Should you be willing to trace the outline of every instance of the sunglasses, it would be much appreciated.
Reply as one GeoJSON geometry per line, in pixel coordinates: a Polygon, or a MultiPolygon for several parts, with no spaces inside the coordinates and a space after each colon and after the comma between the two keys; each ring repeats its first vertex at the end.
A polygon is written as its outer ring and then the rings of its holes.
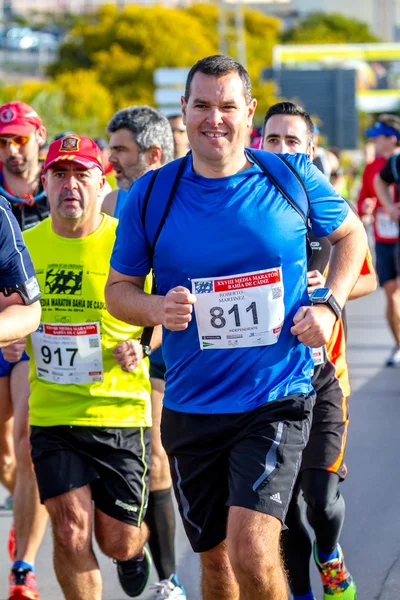
{"type": "Polygon", "coordinates": [[[186,128],[172,128],[172,132],[174,133],[178,133],[178,132],[182,134],[186,132],[186,128]]]}
{"type": "Polygon", "coordinates": [[[32,134],[32,131],[29,135],[21,136],[22,135],[17,135],[9,137],[1,137],[0,135],[0,148],[6,148],[10,144],[14,146],[22,146],[27,144],[31,138],[32,134]]]}

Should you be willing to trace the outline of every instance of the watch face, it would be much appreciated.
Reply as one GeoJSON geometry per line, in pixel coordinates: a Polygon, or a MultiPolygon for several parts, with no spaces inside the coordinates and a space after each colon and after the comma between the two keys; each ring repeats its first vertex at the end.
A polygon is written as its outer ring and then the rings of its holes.
{"type": "Polygon", "coordinates": [[[312,292],[311,296],[311,300],[316,301],[322,301],[328,299],[329,295],[329,288],[318,288],[312,292]]]}

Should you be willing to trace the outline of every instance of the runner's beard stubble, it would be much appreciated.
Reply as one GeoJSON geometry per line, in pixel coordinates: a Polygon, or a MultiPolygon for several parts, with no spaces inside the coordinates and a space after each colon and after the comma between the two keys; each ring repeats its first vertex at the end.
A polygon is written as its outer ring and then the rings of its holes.
{"type": "Polygon", "coordinates": [[[14,175],[18,175],[24,173],[30,166],[31,161],[30,161],[25,157],[21,157],[15,156],[7,158],[4,164],[5,169],[14,175]],[[18,161],[18,164],[11,164],[16,161],[18,161]]]}
{"type": "Polygon", "coordinates": [[[60,215],[64,218],[71,219],[76,219],[82,216],[84,207],[82,200],[78,194],[69,192],[67,193],[62,193],[59,198],[58,205],[58,211],[60,215]],[[72,205],[72,203],[66,202],[67,197],[69,200],[75,199],[79,204],[78,206],[75,201],[72,205]]]}

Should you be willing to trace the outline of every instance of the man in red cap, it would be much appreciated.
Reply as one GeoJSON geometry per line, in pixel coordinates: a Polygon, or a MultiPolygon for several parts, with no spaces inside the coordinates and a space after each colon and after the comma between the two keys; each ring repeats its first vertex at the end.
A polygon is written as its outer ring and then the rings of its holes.
{"type": "MultiPolygon", "coordinates": [[[[105,182],[99,148],[92,140],[76,135],[69,135],[51,143],[44,166],[42,180],[50,204],[51,218],[25,233],[25,240],[39,274],[38,278],[42,288],[42,321],[37,331],[28,338],[27,347],[30,358],[30,415],[32,456],[41,500],[49,513],[53,529],[55,570],[65,598],[69,600],[100,600],[102,596],[102,579],[92,547],[92,527],[101,550],[115,560],[121,585],[129,597],[139,596],[147,583],[149,572],[149,557],[143,548],[147,537],[147,529],[143,522],[148,496],[151,411],[148,361],[143,361],[139,341],[143,328],[130,326],[111,317],[105,306],[104,290],[117,222],[114,218],[99,212],[98,203],[105,182]]],[[[38,597],[33,573],[22,568],[11,570],[9,599],[38,597]]],[[[23,343],[11,347],[10,352],[22,353],[23,343]]],[[[151,280],[146,284],[150,292],[151,280]]]]}
{"type": "MultiPolygon", "coordinates": [[[[25,353],[17,364],[8,362],[0,352],[0,448],[0,482],[13,494],[15,519],[19,524],[19,555],[24,556],[24,560],[33,561],[42,537],[45,510],[42,515],[33,515],[31,509],[29,483],[33,481],[31,470],[22,458],[26,454],[23,447],[28,416],[27,403],[29,388],[27,381],[27,357],[25,353]],[[13,448],[12,413],[14,417],[15,448],[13,448]]],[[[29,228],[49,215],[49,207],[41,182],[41,163],[39,159],[39,149],[45,143],[46,131],[39,116],[33,108],[23,102],[14,101],[0,106],[0,194],[10,202],[12,211],[22,230],[29,228]]],[[[10,535],[9,543],[10,555],[15,559],[15,530],[13,525],[10,535]]]]}
{"type": "Polygon", "coordinates": [[[23,102],[13,101],[0,107],[0,159],[1,163],[0,182],[0,191],[12,204],[14,213],[22,229],[27,229],[48,215],[48,204],[41,183],[41,165],[39,157],[39,149],[46,141],[46,130],[39,115],[35,112],[33,108],[23,102]]]}

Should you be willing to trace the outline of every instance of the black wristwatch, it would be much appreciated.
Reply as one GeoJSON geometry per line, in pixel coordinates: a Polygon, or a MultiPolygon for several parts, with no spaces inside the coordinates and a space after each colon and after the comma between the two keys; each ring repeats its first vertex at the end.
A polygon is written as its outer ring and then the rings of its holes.
{"type": "Polygon", "coordinates": [[[142,345],[143,353],[145,357],[150,357],[151,353],[152,353],[152,349],[150,345],[142,345]]]}
{"type": "Polygon", "coordinates": [[[309,298],[312,305],[316,305],[321,304],[327,305],[335,314],[337,319],[340,319],[342,315],[342,310],[332,293],[332,290],[329,288],[316,288],[311,294],[309,298]]]}

